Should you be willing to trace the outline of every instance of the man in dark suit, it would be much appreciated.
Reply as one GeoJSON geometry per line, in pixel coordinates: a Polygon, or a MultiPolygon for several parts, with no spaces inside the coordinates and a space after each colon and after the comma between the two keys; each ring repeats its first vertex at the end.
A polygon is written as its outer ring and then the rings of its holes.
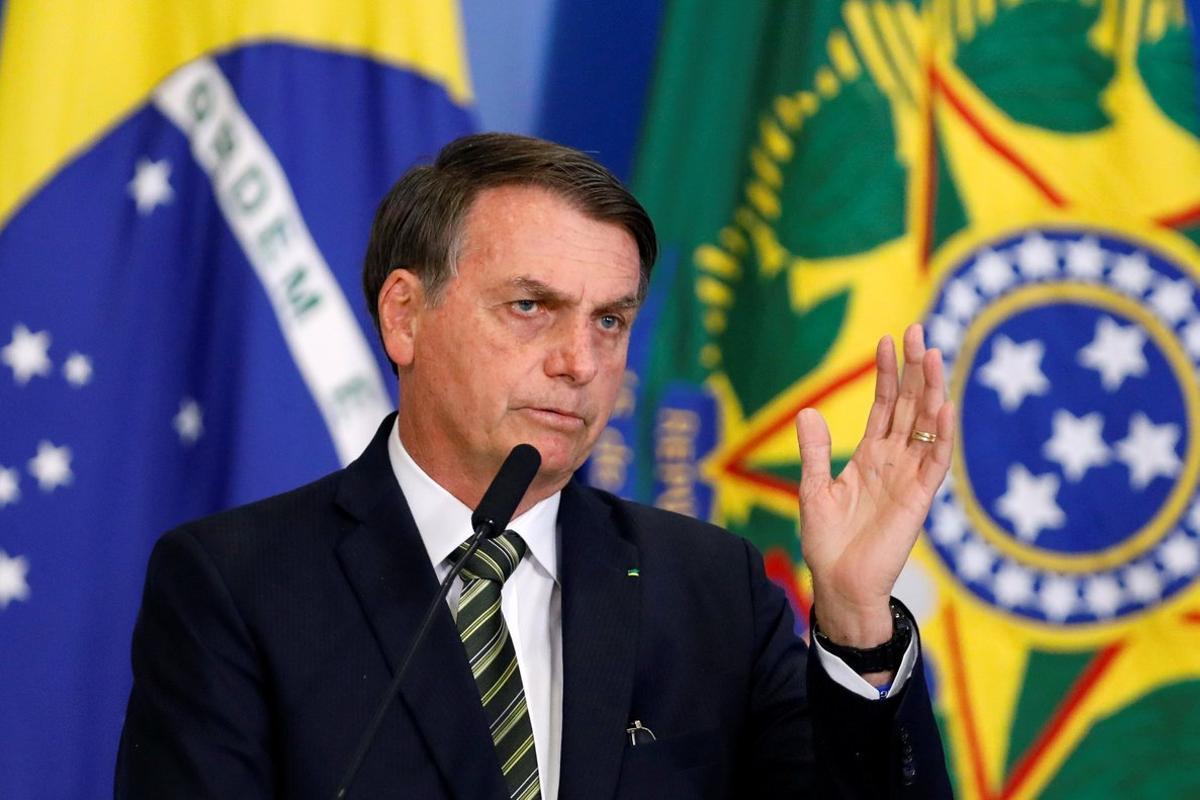
{"type": "Polygon", "coordinates": [[[950,459],[954,414],[945,402],[939,354],[924,349],[919,327],[906,332],[902,377],[890,339],[880,341],[876,400],[857,454],[835,482],[829,474],[829,433],[816,411],[801,411],[796,424],[804,466],[801,493],[805,556],[814,576],[816,644],[812,652],[796,637],[785,597],[765,578],[761,558],[747,543],[713,526],[625,501],[571,482],[613,410],[622,381],[630,326],[644,295],[657,245],[646,213],[614,178],[582,153],[534,139],[494,134],[462,138],[401,180],[379,207],[363,279],[384,347],[400,378],[400,404],[361,457],[345,469],[293,492],[185,526],[164,536],[152,556],[133,648],[134,683],[117,768],[117,797],[331,797],[364,727],[469,529],[469,516],[507,452],[520,441],[536,446],[543,461],[507,532],[482,560],[469,560],[417,655],[348,796],[437,798],[949,797],[944,760],[922,673],[916,632],[906,610],[888,598],[950,459]]]}

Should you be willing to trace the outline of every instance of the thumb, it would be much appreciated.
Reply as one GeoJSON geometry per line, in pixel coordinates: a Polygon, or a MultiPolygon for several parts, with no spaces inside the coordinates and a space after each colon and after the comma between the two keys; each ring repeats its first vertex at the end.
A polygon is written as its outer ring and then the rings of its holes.
{"type": "Polygon", "coordinates": [[[805,408],[797,414],[795,422],[798,443],[802,462],[801,496],[828,484],[831,478],[831,437],[826,423],[819,412],[811,408],[805,408]]]}

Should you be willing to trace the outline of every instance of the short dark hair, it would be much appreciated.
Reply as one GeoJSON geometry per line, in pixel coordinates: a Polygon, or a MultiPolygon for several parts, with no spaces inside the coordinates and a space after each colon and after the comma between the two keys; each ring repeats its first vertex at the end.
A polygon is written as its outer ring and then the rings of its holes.
{"type": "Polygon", "coordinates": [[[414,167],[399,179],[381,202],[375,216],[363,267],[363,287],[370,313],[379,333],[378,297],[388,275],[395,269],[408,269],[420,278],[429,304],[436,304],[449,279],[455,275],[465,219],[477,195],[484,189],[509,185],[543,187],[576,206],[580,212],[596,220],[618,224],[631,234],[638,247],[640,264],[639,300],[645,297],[650,273],[657,256],[657,242],[653,224],[643,207],[612,173],[585,152],[537,138],[505,133],[483,133],[458,138],[442,148],[433,164],[414,167]]]}

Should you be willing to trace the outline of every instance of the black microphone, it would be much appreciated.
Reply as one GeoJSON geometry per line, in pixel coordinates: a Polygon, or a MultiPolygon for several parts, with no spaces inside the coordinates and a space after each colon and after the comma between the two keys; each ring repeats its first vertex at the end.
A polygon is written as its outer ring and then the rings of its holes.
{"type": "Polygon", "coordinates": [[[472,515],[471,521],[474,532],[468,541],[468,547],[464,555],[455,561],[450,571],[442,582],[389,686],[381,698],[371,722],[365,730],[351,761],[334,795],[335,800],[343,800],[387,712],[397,695],[405,673],[439,606],[444,603],[450,586],[478,547],[483,538],[492,538],[504,532],[512,516],[540,467],[541,457],[537,450],[529,444],[518,444],[509,453],[472,515]]]}
{"type": "Polygon", "coordinates": [[[483,537],[492,538],[504,531],[540,466],[541,458],[536,448],[528,444],[518,444],[510,452],[470,518],[472,526],[477,534],[483,529],[483,537]]]}

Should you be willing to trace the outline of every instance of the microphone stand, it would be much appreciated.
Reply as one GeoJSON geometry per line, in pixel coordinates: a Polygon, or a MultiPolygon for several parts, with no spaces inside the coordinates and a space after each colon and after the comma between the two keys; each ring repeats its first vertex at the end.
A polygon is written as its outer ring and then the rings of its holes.
{"type": "Polygon", "coordinates": [[[344,800],[348,791],[375,737],[377,731],[399,691],[403,679],[415,653],[440,605],[444,603],[450,587],[467,562],[477,550],[483,538],[494,530],[494,524],[490,519],[477,526],[468,542],[468,547],[464,554],[453,563],[450,571],[443,580],[390,684],[382,697],[373,717],[363,734],[348,768],[334,795],[335,800],[344,800]]]}

